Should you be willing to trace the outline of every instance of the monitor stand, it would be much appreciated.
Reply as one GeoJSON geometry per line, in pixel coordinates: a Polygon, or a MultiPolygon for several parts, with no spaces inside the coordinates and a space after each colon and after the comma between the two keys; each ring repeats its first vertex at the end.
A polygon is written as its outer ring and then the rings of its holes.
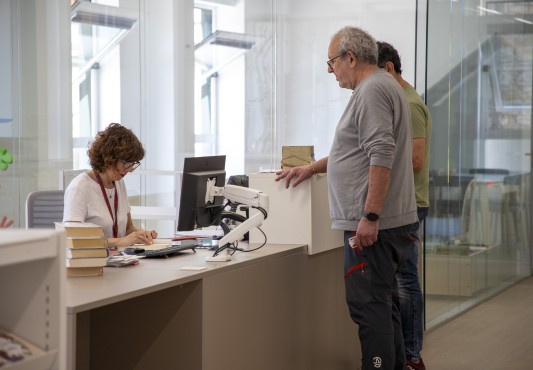
{"type": "Polygon", "coordinates": [[[231,256],[227,251],[223,251],[222,253],[216,256],[210,256],[206,257],[206,261],[211,262],[226,262],[231,260],[231,256]]]}

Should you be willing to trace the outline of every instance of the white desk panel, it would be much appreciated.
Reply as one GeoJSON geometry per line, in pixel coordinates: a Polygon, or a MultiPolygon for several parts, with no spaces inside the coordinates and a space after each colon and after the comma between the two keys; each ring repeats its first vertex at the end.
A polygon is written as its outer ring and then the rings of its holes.
{"type": "MultiPolygon", "coordinates": [[[[327,176],[315,176],[293,188],[286,189],[284,181],[275,182],[275,173],[258,173],[249,175],[249,187],[260,190],[268,194],[270,203],[268,217],[261,227],[267,236],[267,243],[279,244],[283,243],[296,244],[302,243],[308,245],[308,254],[314,254],[341,247],[343,243],[343,235],[342,231],[331,229],[331,220],[329,210],[327,176]]],[[[258,229],[250,231],[250,242],[259,243],[264,240],[264,236],[258,229]]]]}

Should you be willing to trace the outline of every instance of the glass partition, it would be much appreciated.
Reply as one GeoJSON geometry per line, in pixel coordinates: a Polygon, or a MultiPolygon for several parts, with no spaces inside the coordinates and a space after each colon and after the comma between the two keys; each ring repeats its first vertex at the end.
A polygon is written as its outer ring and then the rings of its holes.
{"type": "Polygon", "coordinates": [[[4,215],[15,221],[14,227],[25,227],[25,203],[29,193],[36,190],[57,189],[60,169],[71,166],[72,138],[70,128],[70,60],[68,56],[69,44],[69,4],[64,1],[56,1],[44,2],[36,0],[0,0],[0,85],[2,89],[0,96],[0,167],[0,217],[4,215]]]}
{"type": "Polygon", "coordinates": [[[8,219],[18,220],[19,216],[18,209],[17,195],[15,190],[18,186],[18,182],[16,178],[16,166],[12,162],[18,159],[15,153],[14,124],[13,123],[16,112],[12,96],[13,82],[14,77],[13,70],[13,28],[11,16],[12,8],[10,1],[2,0],[0,3],[0,72],[0,85],[2,88],[0,91],[0,206],[0,218],[5,215],[8,219]]]}
{"type": "MultiPolygon", "coordinates": [[[[120,108],[122,103],[129,103],[120,98],[127,95],[121,93],[121,80],[127,77],[138,80],[139,70],[132,76],[122,71],[122,66],[127,63],[121,55],[121,43],[138,26],[139,10],[116,6],[117,1],[102,0],[98,1],[77,1],[73,3],[71,10],[71,42],[72,64],[72,127],[74,168],[88,168],[86,152],[89,141],[100,130],[112,122],[121,122],[120,108]]],[[[129,4],[138,9],[138,4],[129,4]]]]}
{"type": "Polygon", "coordinates": [[[505,1],[430,1],[428,22],[427,103],[433,118],[433,137],[431,151],[431,209],[426,225],[425,266],[426,319],[429,327],[469,308],[530,273],[530,236],[529,197],[533,44],[531,20],[533,9],[529,2],[505,1]]]}
{"type": "MultiPolygon", "coordinates": [[[[414,76],[414,39],[405,40],[392,32],[383,31],[375,19],[397,21],[399,11],[411,25],[402,27],[413,34],[415,27],[415,5],[390,8],[368,5],[373,2],[361,0],[344,4],[342,15],[322,1],[206,0],[172,2],[161,0],[146,2],[135,0],[122,1],[100,0],[91,2],[77,1],[72,8],[73,128],[75,168],[87,168],[86,148],[91,136],[111,122],[121,122],[138,134],[146,149],[142,170],[181,171],[184,157],[225,154],[227,176],[280,168],[282,145],[314,145],[317,156],[327,156],[337,121],[350,94],[348,90],[340,89],[334,77],[327,73],[326,59],[329,37],[344,25],[355,24],[367,29],[378,38],[392,41],[405,55],[406,75],[414,76]],[[366,9],[366,17],[361,16],[361,9],[366,9]]],[[[132,202],[137,206],[152,207],[175,207],[176,189],[158,177],[129,175],[126,179],[132,202]]],[[[145,219],[145,227],[164,228],[164,234],[172,233],[172,228],[157,220],[145,219]]]]}

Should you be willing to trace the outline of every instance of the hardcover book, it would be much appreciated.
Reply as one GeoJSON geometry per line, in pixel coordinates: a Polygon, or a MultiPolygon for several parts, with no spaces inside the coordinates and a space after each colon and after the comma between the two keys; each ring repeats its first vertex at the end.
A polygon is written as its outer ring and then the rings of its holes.
{"type": "Polygon", "coordinates": [[[105,257],[86,257],[84,258],[66,258],[66,266],[69,267],[101,267],[106,266],[107,262],[107,258],[105,257]]]}
{"type": "Polygon", "coordinates": [[[103,257],[107,257],[109,253],[106,248],[66,248],[65,256],[68,258],[86,258],[103,257]]]}
{"type": "Polygon", "coordinates": [[[95,276],[99,276],[103,275],[103,268],[101,267],[67,267],[67,276],[70,277],[78,277],[95,276]]]}
{"type": "Polygon", "coordinates": [[[100,237],[67,237],[66,246],[70,248],[81,248],[85,249],[90,248],[106,248],[108,244],[106,238],[100,237]]]}
{"type": "Polygon", "coordinates": [[[76,222],[55,222],[56,229],[61,230],[65,230],[67,237],[71,237],[75,238],[80,237],[104,237],[104,232],[102,227],[95,224],[90,223],[76,222]]]}

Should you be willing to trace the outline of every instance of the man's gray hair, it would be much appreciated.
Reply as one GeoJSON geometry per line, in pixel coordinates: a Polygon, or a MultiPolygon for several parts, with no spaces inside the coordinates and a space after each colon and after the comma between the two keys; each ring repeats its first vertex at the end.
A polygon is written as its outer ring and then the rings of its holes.
{"type": "Polygon", "coordinates": [[[368,33],[359,28],[350,26],[346,26],[339,30],[332,38],[339,38],[338,54],[342,54],[348,51],[352,51],[358,59],[366,63],[376,65],[378,60],[378,48],[376,40],[368,33]]]}

